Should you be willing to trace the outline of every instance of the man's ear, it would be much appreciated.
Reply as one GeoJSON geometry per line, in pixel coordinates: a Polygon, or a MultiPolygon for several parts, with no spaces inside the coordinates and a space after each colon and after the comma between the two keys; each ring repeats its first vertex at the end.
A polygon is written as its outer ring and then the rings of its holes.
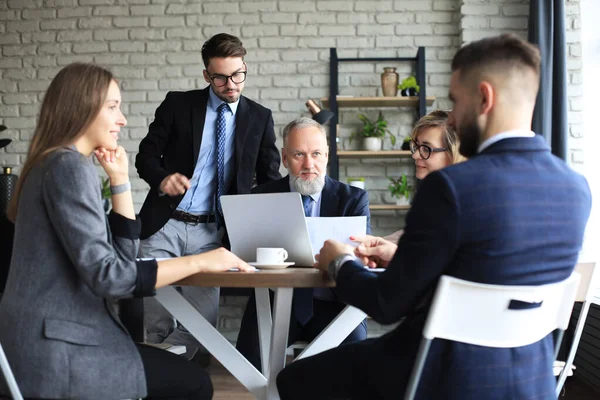
{"type": "Polygon", "coordinates": [[[481,81],[478,88],[480,97],[480,101],[479,110],[480,114],[485,115],[489,114],[494,105],[495,105],[496,95],[495,89],[491,83],[487,81],[481,81]]]}
{"type": "Polygon", "coordinates": [[[203,71],[203,76],[206,82],[210,84],[211,81],[207,71],[205,68],[203,71]]]}
{"type": "Polygon", "coordinates": [[[285,168],[288,168],[287,159],[287,155],[284,147],[283,149],[282,147],[281,152],[282,158],[282,162],[285,168]]]}

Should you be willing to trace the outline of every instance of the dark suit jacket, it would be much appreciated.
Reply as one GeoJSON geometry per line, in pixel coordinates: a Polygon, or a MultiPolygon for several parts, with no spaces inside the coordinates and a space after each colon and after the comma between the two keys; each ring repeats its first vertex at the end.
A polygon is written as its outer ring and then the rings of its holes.
{"type": "MultiPolygon", "coordinates": [[[[167,221],[184,196],[159,196],[159,185],[165,177],[177,172],[191,178],[198,159],[201,144],[209,92],[208,88],[184,92],[169,92],[155,114],[155,119],[150,125],[148,135],[141,141],[136,161],[136,167],[140,176],[150,185],[150,190],[140,212],[142,223],[142,239],[149,237],[161,228],[167,221]]],[[[233,180],[225,194],[249,194],[255,173],[258,185],[279,178],[280,155],[276,146],[272,115],[270,110],[241,95],[236,115],[235,141],[234,158],[235,162],[233,180]]]]}
{"type": "MultiPolygon", "coordinates": [[[[325,185],[322,191],[320,217],[367,216],[367,233],[371,233],[368,195],[365,190],[348,185],[332,179],[326,175],[325,180],[325,185]]],[[[284,178],[258,186],[252,189],[252,193],[273,193],[290,192],[289,179],[289,175],[284,178]]]]}
{"type": "MultiPolygon", "coordinates": [[[[591,206],[589,187],[583,177],[575,173],[562,161],[552,155],[543,138],[538,135],[534,138],[512,138],[499,141],[468,161],[431,174],[424,180],[407,215],[404,234],[400,239],[397,251],[387,270],[379,275],[369,272],[354,262],[346,262],[339,271],[336,290],[341,299],[361,309],[379,322],[392,323],[408,316],[395,330],[373,343],[374,365],[365,365],[364,371],[369,374],[375,388],[390,398],[401,398],[413,365],[432,291],[443,274],[475,282],[506,285],[539,285],[564,280],[570,275],[577,260],[591,206]]],[[[553,399],[555,380],[552,375],[553,339],[550,335],[538,343],[514,349],[492,349],[435,339],[431,347],[417,396],[422,399],[553,399]]]]}

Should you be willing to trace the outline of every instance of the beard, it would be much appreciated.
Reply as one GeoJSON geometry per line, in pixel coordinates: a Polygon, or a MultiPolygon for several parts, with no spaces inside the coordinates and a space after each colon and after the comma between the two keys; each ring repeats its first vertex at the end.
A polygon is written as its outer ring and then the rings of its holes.
{"type": "Polygon", "coordinates": [[[289,178],[291,183],[296,191],[302,195],[309,196],[321,192],[324,186],[325,182],[325,174],[320,174],[313,179],[309,180],[304,180],[292,174],[288,168],[289,178]]]}
{"type": "Polygon", "coordinates": [[[235,103],[239,98],[242,92],[238,89],[234,89],[234,91],[230,94],[226,94],[218,91],[219,87],[212,90],[218,98],[223,101],[227,103],[235,103]]]}
{"type": "Polygon", "coordinates": [[[475,114],[472,114],[464,123],[457,127],[457,136],[459,137],[460,143],[459,150],[460,154],[467,158],[470,158],[476,155],[481,139],[482,131],[478,125],[476,119],[475,114]]]}

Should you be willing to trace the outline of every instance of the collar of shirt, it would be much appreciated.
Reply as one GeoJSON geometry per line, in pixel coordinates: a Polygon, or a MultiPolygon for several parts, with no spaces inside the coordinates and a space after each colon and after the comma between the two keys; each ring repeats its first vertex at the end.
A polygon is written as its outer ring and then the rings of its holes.
{"type": "MultiPolygon", "coordinates": [[[[213,87],[209,87],[209,98],[208,103],[209,107],[216,112],[218,108],[224,101],[217,97],[212,88],[213,87]]],[[[233,115],[235,116],[236,114],[239,103],[239,97],[236,102],[232,103],[227,103],[233,115]]]]}
{"type": "Polygon", "coordinates": [[[534,137],[535,133],[530,130],[512,130],[497,134],[487,139],[479,145],[477,153],[481,153],[484,150],[489,147],[493,144],[501,140],[511,138],[527,138],[534,137]]]}
{"type": "MultiPolygon", "coordinates": [[[[319,192],[311,195],[310,196],[316,204],[317,203],[318,203],[321,197],[322,191],[319,192]]],[[[290,192],[296,192],[295,188],[291,182],[291,180],[289,180],[290,192]]]]}

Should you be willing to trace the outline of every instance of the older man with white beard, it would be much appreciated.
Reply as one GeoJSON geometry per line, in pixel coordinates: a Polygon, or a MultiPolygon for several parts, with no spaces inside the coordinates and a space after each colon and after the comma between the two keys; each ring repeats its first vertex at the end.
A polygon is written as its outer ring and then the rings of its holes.
{"type": "MultiPolygon", "coordinates": [[[[299,118],[289,123],[283,131],[282,161],[289,175],[281,179],[255,187],[251,193],[299,192],[302,196],[306,216],[313,217],[367,216],[367,232],[370,233],[370,216],[367,192],[332,179],[326,175],[328,156],[328,149],[326,133],[322,125],[310,118],[299,118]]],[[[292,307],[288,343],[293,343],[299,340],[312,341],[344,308],[346,304],[339,302],[333,289],[295,289],[292,307]]],[[[255,298],[253,294],[249,299],[242,321],[236,347],[257,369],[261,368],[255,298]]],[[[344,343],[355,342],[365,339],[367,335],[366,321],[364,321],[345,339],[344,343]]]]}

